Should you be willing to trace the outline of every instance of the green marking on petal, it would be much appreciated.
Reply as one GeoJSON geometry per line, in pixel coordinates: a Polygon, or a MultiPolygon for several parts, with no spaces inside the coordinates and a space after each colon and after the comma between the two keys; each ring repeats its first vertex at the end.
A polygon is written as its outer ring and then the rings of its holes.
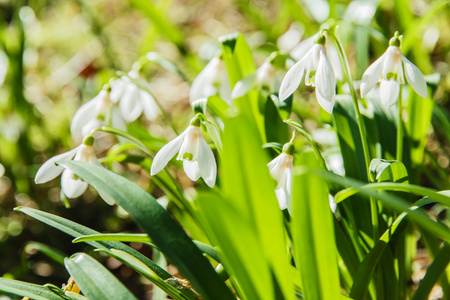
{"type": "Polygon", "coordinates": [[[194,160],[193,159],[193,154],[191,153],[186,152],[182,154],[184,155],[182,156],[183,160],[186,159],[190,161],[194,160]]]}
{"type": "Polygon", "coordinates": [[[101,121],[105,121],[106,119],[105,115],[103,114],[99,114],[97,117],[98,120],[101,121]]]}
{"type": "Polygon", "coordinates": [[[394,80],[398,80],[398,75],[397,73],[389,72],[386,77],[388,77],[385,79],[389,80],[393,79],[394,80]]]}

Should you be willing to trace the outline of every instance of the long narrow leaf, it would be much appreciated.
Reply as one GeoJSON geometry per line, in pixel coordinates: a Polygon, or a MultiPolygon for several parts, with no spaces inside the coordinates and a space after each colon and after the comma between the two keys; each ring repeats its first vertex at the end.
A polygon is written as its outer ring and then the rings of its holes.
{"type": "Polygon", "coordinates": [[[38,300],[60,300],[65,298],[58,295],[50,289],[46,287],[30,283],[10,279],[0,278],[0,290],[9,293],[38,300]]]}
{"type": "Polygon", "coordinates": [[[196,290],[201,293],[205,299],[234,299],[233,295],[214,270],[210,263],[201,253],[192,241],[178,224],[163,207],[158,204],[154,198],[137,185],[122,177],[107,170],[102,167],[83,162],[65,161],[60,164],[69,168],[82,179],[90,184],[100,192],[105,194],[114,199],[116,203],[123,207],[143,230],[149,235],[152,240],[173,264],[179,269],[180,273],[188,279],[196,290]]]}
{"type": "MultiPolygon", "coordinates": [[[[331,210],[329,206],[328,193],[328,185],[325,180],[313,174],[302,172],[295,174],[294,179],[292,201],[292,227],[295,255],[301,275],[305,297],[308,299],[314,299],[331,300],[340,298],[340,285],[337,256],[337,250],[335,241],[333,219],[331,210]]],[[[296,165],[300,165],[320,169],[320,165],[313,152],[305,152],[300,156],[296,165]]]]}
{"type": "Polygon", "coordinates": [[[434,285],[438,283],[440,277],[450,263],[450,247],[447,243],[442,246],[431,265],[428,268],[424,278],[421,281],[418,288],[415,293],[412,299],[415,300],[424,300],[428,299],[428,297],[434,285]]]}
{"type": "MultiPolygon", "coordinates": [[[[49,213],[26,207],[18,207],[14,210],[22,212],[38,220],[63,232],[75,238],[81,236],[99,234],[99,232],[69,220],[49,213]]],[[[87,241],[85,242],[95,248],[103,250],[108,250],[112,248],[124,251],[132,255],[144,263],[163,279],[171,278],[173,276],[165,270],[161,268],[151,260],[134,249],[120,242],[106,241],[101,241],[97,242],[93,241],[87,241]]]]}
{"type": "Polygon", "coordinates": [[[119,299],[124,299],[137,300],[131,292],[113,275],[102,265],[97,261],[85,253],[78,253],[69,258],[65,258],[65,264],[68,271],[73,276],[76,283],[85,296],[90,299],[102,300],[119,299]]]}

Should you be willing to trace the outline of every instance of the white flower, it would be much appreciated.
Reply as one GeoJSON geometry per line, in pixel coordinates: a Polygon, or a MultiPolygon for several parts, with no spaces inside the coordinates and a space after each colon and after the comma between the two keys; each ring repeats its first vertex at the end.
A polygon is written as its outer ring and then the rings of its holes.
{"type": "Polygon", "coordinates": [[[400,84],[405,84],[405,75],[408,82],[417,94],[424,98],[428,98],[427,86],[423,75],[418,68],[407,59],[401,52],[399,47],[398,32],[396,36],[390,40],[390,45],[384,54],[370,66],[363,75],[361,85],[361,97],[365,97],[369,91],[373,89],[379,80],[381,80],[380,87],[380,97],[382,104],[386,107],[393,105],[398,99],[400,88],[400,84]]]}
{"type": "MultiPolygon", "coordinates": [[[[124,119],[128,122],[133,122],[143,113],[149,121],[155,120],[159,113],[159,108],[155,100],[151,94],[134,83],[131,79],[136,80],[140,78],[135,71],[129,71],[128,76],[124,76],[111,82],[111,90],[110,97],[113,103],[119,103],[119,108],[124,119]]],[[[142,84],[146,84],[144,81],[142,84]]]]}
{"type": "Polygon", "coordinates": [[[175,155],[178,152],[177,160],[183,161],[183,167],[186,174],[192,181],[197,181],[201,176],[209,187],[214,187],[217,173],[217,167],[214,154],[205,141],[199,126],[192,125],[191,121],[191,125],[182,133],[176,138],[161,148],[154,158],[151,168],[151,174],[152,176],[160,172],[175,155]]]}
{"type": "Polygon", "coordinates": [[[277,186],[275,190],[277,197],[279,203],[280,209],[290,209],[291,207],[292,186],[293,178],[293,156],[284,152],[283,152],[268,164],[270,174],[277,182],[277,186]]]}
{"type": "Polygon", "coordinates": [[[309,86],[316,86],[316,96],[320,106],[331,115],[335,101],[335,96],[336,80],[334,71],[326,54],[325,41],[323,36],[319,36],[318,40],[300,61],[297,62],[287,73],[282,82],[279,93],[281,102],[283,101],[291,95],[299,86],[304,75],[305,77],[305,84],[309,86]]]}
{"type": "Polygon", "coordinates": [[[113,105],[110,98],[109,92],[102,90],[98,95],[91,100],[80,107],[72,119],[71,128],[71,134],[75,141],[81,141],[86,136],[91,133],[92,130],[110,125],[113,127],[124,130],[126,127],[125,123],[120,114],[113,105]]]}
{"type": "Polygon", "coordinates": [[[214,57],[199,74],[195,79],[192,84],[189,97],[191,105],[195,102],[200,99],[206,99],[211,96],[217,95],[218,96],[230,104],[232,103],[231,98],[231,90],[229,81],[225,66],[223,61],[219,57],[214,57]]]}
{"type": "Polygon", "coordinates": [[[81,196],[86,191],[88,184],[77,177],[76,177],[74,173],[68,169],[66,169],[62,166],[58,166],[54,163],[61,161],[66,161],[70,160],[87,162],[100,165],[96,157],[92,147],[84,144],[81,145],[69,151],[53,157],[43,164],[38,171],[35,177],[35,182],[38,184],[47,182],[58,176],[62,173],[61,182],[62,189],[65,195],[69,198],[75,198],[81,196]]]}
{"type": "Polygon", "coordinates": [[[265,89],[272,93],[275,89],[275,69],[272,64],[268,62],[264,62],[257,70],[255,74],[248,76],[237,82],[232,92],[231,96],[233,99],[241,97],[247,93],[253,88],[256,87],[260,89],[265,89]]]}

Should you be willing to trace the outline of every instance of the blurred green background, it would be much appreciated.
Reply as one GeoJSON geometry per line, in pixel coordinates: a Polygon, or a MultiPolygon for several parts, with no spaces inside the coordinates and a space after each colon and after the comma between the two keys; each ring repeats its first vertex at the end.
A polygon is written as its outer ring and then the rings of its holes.
{"type": "MultiPolygon", "coordinates": [[[[186,75],[186,81],[156,64],[149,64],[144,70],[148,82],[178,128],[184,128],[190,119],[189,84],[219,48],[217,37],[237,31],[243,32],[254,51],[257,64],[261,64],[266,57],[282,43],[278,38],[291,28],[296,28],[297,35],[283,37],[293,44],[315,33],[323,26],[342,25],[342,35],[355,79],[359,79],[367,66],[386,49],[387,41],[397,29],[405,35],[403,52],[415,62],[425,75],[439,73],[441,77],[434,99],[440,108],[433,116],[435,129],[431,135],[426,149],[434,159],[423,164],[439,164],[437,170],[449,174],[450,130],[441,124],[448,124],[450,79],[448,75],[450,58],[450,13],[448,1],[321,1],[300,0],[220,1],[78,0],[0,0],[0,145],[0,275],[11,278],[42,284],[50,282],[58,286],[67,281],[68,275],[63,267],[35,250],[30,242],[35,241],[57,248],[66,255],[89,249],[83,245],[71,243],[71,238],[60,232],[13,210],[15,206],[29,206],[59,215],[102,232],[138,231],[134,223],[121,211],[104,203],[91,188],[80,199],[70,199],[70,209],[61,202],[59,178],[42,185],[35,185],[33,179],[39,166],[49,158],[77,146],[79,141],[73,141],[70,134],[70,121],[81,104],[93,98],[117,71],[128,72],[134,62],[150,51],[155,51],[176,64],[186,75]],[[363,3],[368,6],[368,16],[361,16],[356,8],[363,3]]],[[[135,274],[112,259],[105,262],[130,288],[140,299],[148,298],[149,293],[135,274]]],[[[125,167],[121,170],[148,189],[150,180],[148,170],[125,167]]],[[[162,122],[149,123],[144,119],[137,121],[154,136],[165,137],[167,129],[162,122]]],[[[311,101],[296,108],[301,116],[315,122],[318,118],[308,106],[311,101]]],[[[137,244],[140,251],[150,251],[137,244]]]]}

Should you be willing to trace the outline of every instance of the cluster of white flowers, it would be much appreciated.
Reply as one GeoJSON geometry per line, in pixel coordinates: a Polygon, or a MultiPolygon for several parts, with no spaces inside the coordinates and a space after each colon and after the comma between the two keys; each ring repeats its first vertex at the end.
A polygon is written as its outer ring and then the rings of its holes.
{"type": "MultiPolygon", "coordinates": [[[[405,83],[405,77],[416,93],[425,98],[427,97],[427,86],[423,75],[418,68],[407,59],[401,52],[399,48],[400,44],[400,37],[397,31],[395,35],[390,41],[390,45],[386,52],[367,69],[363,76],[360,89],[361,93],[361,97],[365,97],[370,90],[372,90],[380,80],[380,98],[381,102],[385,107],[389,107],[397,101],[399,95],[400,85],[405,83]]],[[[287,73],[282,82],[280,89],[280,100],[283,101],[296,91],[304,75],[306,85],[316,87],[316,96],[320,106],[327,112],[331,114],[335,103],[336,87],[336,81],[335,72],[327,56],[325,45],[326,43],[326,36],[320,33],[316,38],[315,42],[310,47],[310,39],[304,42],[307,46],[299,45],[304,53],[305,47],[310,49],[304,55],[287,73]]]]}
{"type": "MultiPolygon", "coordinates": [[[[139,81],[142,85],[146,85],[139,77],[137,71],[131,71],[127,75],[114,80],[94,98],[80,107],[73,117],[71,125],[71,134],[73,139],[77,142],[83,141],[79,146],[67,152],[51,158],[42,165],[35,176],[35,183],[44,183],[53,179],[62,173],[61,184],[63,193],[69,198],[75,198],[80,196],[86,191],[88,184],[73,174],[70,170],[66,170],[61,166],[54,164],[60,161],[70,160],[83,161],[99,165],[100,164],[96,158],[93,148],[94,138],[91,136],[93,131],[104,126],[111,126],[118,129],[126,130],[126,123],[133,122],[143,113],[150,120],[154,120],[159,114],[159,109],[154,98],[148,91],[148,86],[144,89],[139,87],[135,82],[139,81]]],[[[102,197],[105,201],[111,204],[111,200],[102,197]]]]}
{"type": "MultiPolygon", "coordinates": [[[[75,140],[83,140],[82,144],[73,150],[56,156],[47,161],[39,170],[35,179],[37,183],[47,182],[62,173],[62,191],[70,198],[79,197],[86,189],[88,185],[70,171],[55,165],[55,162],[73,159],[99,164],[92,148],[93,140],[91,130],[107,125],[122,129],[126,129],[126,123],[135,121],[142,113],[150,120],[154,120],[159,114],[158,105],[135,70],[111,82],[110,87],[103,90],[93,99],[82,106],[74,116],[70,130],[75,140]]],[[[293,49],[299,60],[287,72],[279,89],[279,97],[282,102],[296,91],[304,76],[306,86],[314,86],[319,105],[327,112],[332,114],[336,93],[336,75],[327,55],[325,35],[321,32],[293,49]],[[298,54],[301,47],[302,56],[298,54]]],[[[205,140],[200,126],[205,116],[198,113],[191,121],[187,129],[177,137],[160,149],[154,158],[150,172],[152,176],[160,172],[178,152],[177,160],[183,161],[183,167],[186,174],[191,180],[196,181],[201,177],[210,188],[214,187],[217,174],[217,166],[214,154],[205,140]]],[[[220,57],[214,57],[199,74],[192,84],[189,97],[192,107],[198,101],[206,101],[211,96],[218,96],[233,106],[233,99],[245,96],[252,88],[268,94],[275,93],[277,88],[275,69],[270,58],[257,69],[256,73],[242,79],[231,89],[225,65],[220,57]]],[[[405,84],[405,77],[414,90],[423,97],[427,97],[427,87],[422,74],[400,51],[400,38],[397,33],[390,41],[390,45],[386,52],[367,69],[363,76],[360,91],[363,98],[381,80],[380,89],[381,102],[388,107],[395,103],[399,94],[400,84],[405,84]]],[[[292,188],[294,147],[291,141],[284,146],[281,154],[271,161],[268,165],[271,176],[278,182],[275,190],[281,209],[290,209],[292,188]]]]}

